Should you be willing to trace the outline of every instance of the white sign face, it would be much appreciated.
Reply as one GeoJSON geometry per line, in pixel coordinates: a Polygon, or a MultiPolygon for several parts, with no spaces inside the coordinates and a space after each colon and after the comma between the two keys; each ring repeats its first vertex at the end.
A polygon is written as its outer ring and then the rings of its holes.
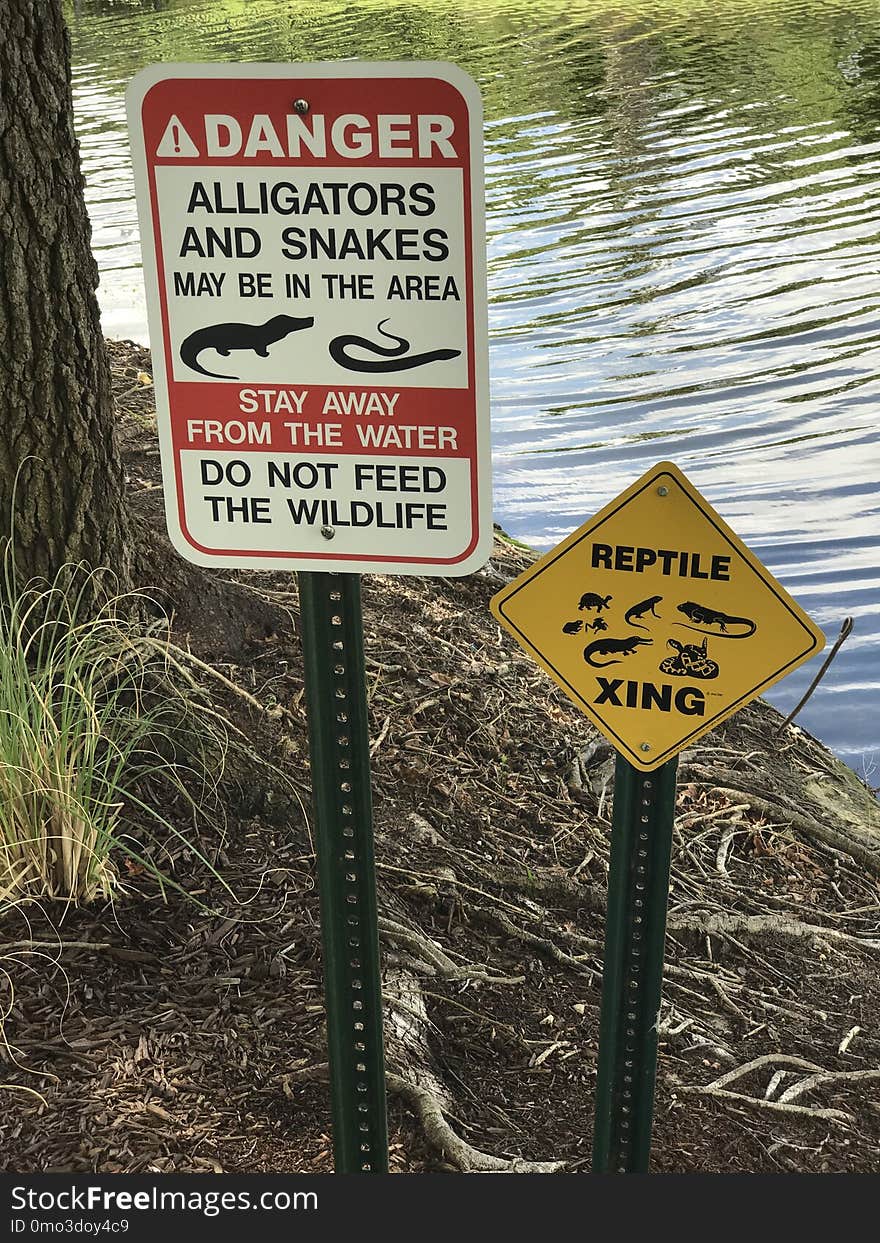
{"type": "Polygon", "coordinates": [[[169,533],[178,552],[199,565],[453,575],[468,573],[487,561],[492,539],[488,404],[481,106],[477,86],[455,66],[433,63],[334,62],[308,65],[159,65],[138,73],[127,93],[146,281],[169,533]]]}

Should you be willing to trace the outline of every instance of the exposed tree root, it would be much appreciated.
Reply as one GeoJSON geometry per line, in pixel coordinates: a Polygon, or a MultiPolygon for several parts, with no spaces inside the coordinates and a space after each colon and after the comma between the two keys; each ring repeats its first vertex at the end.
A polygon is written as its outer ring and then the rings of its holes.
{"type": "MultiPolygon", "coordinates": [[[[498,1158],[475,1148],[457,1135],[444,1117],[444,1108],[450,1108],[445,1091],[442,1097],[429,1087],[417,1084],[400,1074],[389,1071],[385,1073],[388,1091],[400,1097],[412,1109],[419,1121],[426,1139],[437,1153],[463,1173],[556,1173],[565,1169],[565,1163],[560,1161],[537,1162],[516,1158],[498,1158]]],[[[292,1084],[302,1082],[329,1081],[329,1064],[325,1063],[293,1069],[282,1077],[282,1089],[288,1098],[293,1098],[292,1084]]]]}
{"type": "Polygon", "coordinates": [[[498,985],[510,985],[524,983],[525,976],[507,977],[492,975],[483,968],[471,963],[457,964],[433,941],[413,928],[406,927],[392,920],[380,917],[378,922],[380,933],[384,939],[400,946],[414,955],[413,965],[419,969],[450,982],[467,980],[498,985]]]}
{"type": "Polygon", "coordinates": [[[821,1071],[822,1068],[806,1060],[796,1056],[779,1053],[772,1053],[757,1057],[729,1071],[712,1081],[707,1087],[714,1089],[721,1089],[749,1074],[768,1066],[783,1066],[812,1072],[821,1071]]]}
{"type": "Polygon", "coordinates": [[[735,1102],[741,1105],[747,1105],[774,1112],[818,1120],[822,1120],[844,1125],[853,1122],[852,1116],[841,1111],[828,1108],[812,1108],[753,1097],[724,1089],[697,1086],[677,1085],[677,1091],[682,1093],[702,1095],[735,1102]]]}
{"type": "Polygon", "coordinates": [[[814,1074],[785,1090],[779,1097],[779,1103],[789,1103],[801,1095],[818,1087],[848,1082],[860,1082],[880,1080],[880,1069],[861,1070],[830,1072],[822,1072],[814,1074]]]}
{"type": "Polygon", "coordinates": [[[816,1087],[839,1082],[880,1079],[880,1070],[833,1072],[825,1072],[817,1065],[799,1057],[778,1053],[773,1053],[756,1058],[724,1074],[707,1085],[677,1085],[677,1090],[684,1093],[705,1095],[749,1105],[774,1112],[845,1124],[853,1121],[852,1115],[836,1109],[799,1106],[791,1103],[795,1098],[816,1087]],[[776,1070],[762,1098],[730,1090],[728,1085],[770,1065],[811,1072],[808,1076],[782,1093],[778,1100],[769,1099],[780,1083],[785,1070],[776,1070]]]}
{"type": "MultiPolygon", "coordinates": [[[[592,974],[591,968],[583,958],[577,958],[564,952],[551,940],[517,927],[502,911],[490,911],[480,907],[472,910],[470,914],[480,922],[495,927],[506,936],[535,949],[552,960],[581,973],[592,974]]],[[[581,938],[598,949],[601,943],[589,938],[581,938]]]]}
{"type": "Polygon", "coordinates": [[[402,1097],[417,1115],[429,1144],[460,1171],[467,1173],[555,1173],[564,1169],[565,1162],[535,1162],[517,1158],[507,1159],[495,1157],[476,1149],[458,1137],[446,1121],[437,1098],[429,1091],[390,1071],[387,1076],[388,1089],[402,1097]]]}
{"type": "MultiPolygon", "coordinates": [[[[456,1134],[443,1114],[452,1108],[451,1096],[434,1068],[428,1038],[430,1023],[418,978],[412,972],[391,968],[384,973],[383,990],[386,1012],[385,1035],[386,1052],[389,1062],[398,1068],[386,1072],[386,1083],[389,1091],[401,1097],[414,1112],[430,1145],[445,1159],[462,1172],[525,1173],[554,1173],[564,1168],[564,1162],[533,1162],[515,1158],[500,1158],[476,1149],[456,1134]]],[[[282,1079],[282,1089],[287,1097],[292,1097],[291,1083],[329,1079],[328,1063],[291,1069],[282,1079]]],[[[413,936],[406,938],[414,945],[421,939],[413,936]]]]}
{"type": "Polygon", "coordinates": [[[861,838],[856,836],[857,830],[855,826],[836,828],[788,805],[778,797],[766,796],[734,786],[716,784],[710,787],[710,793],[736,801],[746,800],[750,807],[772,820],[782,820],[795,830],[816,841],[849,855],[875,876],[880,876],[880,846],[874,845],[865,833],[861,838]]]}
{"type": "Polygon", "coordinates": [[[719,912],[700,912],[690,915],[675,914],[669,917],[667,928],[670,933],[691,933],[700,936],[736,936],[746,940],[772,935],[799,941],[807,941],[814,949],[822,943],[840,945],[869,950],[880,950],[880,940],[858,937],[840,930],[817,925],[811,925],[782,915],[766,914],[750,915],[730,914],[719,912]]]}
{"type": "MultiPolygon", "coordinates": [[[[419,1118],[427,1141],[462,1172],[551,1173],[563,1168],[564,1162],[533,1162],[495,1157],[477,1150],[456,1135],[443,1115],[452,1109],[452,1099],[436,1068],[429,1041],[431,1025],[418,977],[411,971],[389,968],[382,979],[386,1013],[385,1040],[389,1065],[396,1069],[387,1072],[388,1089],[404,1098],[419,1118]]],[[[431,958],[441,962],[446,956],[429,942],[431,958]]],[[[400,934],[405,933],[412,945],[421,939],[410,935],[408,930],[397,926],[400,934]]]]}
{"type": "Polygon", "coordinates": [[[563,872],[551,872],[545,869],[533,868],[518,870],[499,868],[492,873],[493,879],[504,887],[552,906],[557,905],[570,909],[582,909],[595,913],[605,913],[605,892],[578,883],[563,872]]]}

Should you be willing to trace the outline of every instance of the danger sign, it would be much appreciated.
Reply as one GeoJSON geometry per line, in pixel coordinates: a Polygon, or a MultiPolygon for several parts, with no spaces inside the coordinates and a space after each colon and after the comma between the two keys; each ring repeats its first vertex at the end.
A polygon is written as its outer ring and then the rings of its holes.
{"type": "Polygon", "coordinates": [[[823,648],[825,636],[673,463],[661,462],[500,592],[490,602],[494,616],[538,662],[635,768],[651,772],[823,648]]]}
{"type": "Polygon", "coordinates": [[[456,575],[469,572],[488,559],[491,535],[481,104],[477,87],[464,72],[446,63],[331,63],[307,65],[158,65],[136,75],[127,98],[143,249],[169,533],[180,554],[202,565],[456,575]]]}

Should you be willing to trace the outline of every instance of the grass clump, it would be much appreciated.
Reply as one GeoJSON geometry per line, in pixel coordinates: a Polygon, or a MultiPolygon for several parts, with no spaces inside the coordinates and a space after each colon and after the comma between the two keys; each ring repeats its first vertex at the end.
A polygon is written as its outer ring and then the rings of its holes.
{"type": "Polygon", "coordinates": [[[52,583],[16,584],[12,540],[4,541],[0,610],[0,903],[28,898],[60,899],[77,905],[112,896],[121,886],[118,855],[127,856],[162,880],[168,880],[138,844],[149,838],[158,844],[182,833],[161,811],[159,805],[184,802],[193,817],[219,778],[226,746],[223,725],[173,655],[166,620],[144,624],[146,598],[135,593],[115,596],[98,586],[109,578],[81,566],[66,566],[52,583]]]}

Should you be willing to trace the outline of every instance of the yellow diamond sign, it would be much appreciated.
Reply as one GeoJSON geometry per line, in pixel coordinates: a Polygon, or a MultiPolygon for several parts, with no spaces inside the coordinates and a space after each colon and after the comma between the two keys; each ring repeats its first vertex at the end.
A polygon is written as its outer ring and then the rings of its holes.
{"type": "Polygon", "coordinates": [[[661,462],[492,599],[491,611],[634,767],[653,771],[824,647],[824,635],[672,462],[661,462]]]}

